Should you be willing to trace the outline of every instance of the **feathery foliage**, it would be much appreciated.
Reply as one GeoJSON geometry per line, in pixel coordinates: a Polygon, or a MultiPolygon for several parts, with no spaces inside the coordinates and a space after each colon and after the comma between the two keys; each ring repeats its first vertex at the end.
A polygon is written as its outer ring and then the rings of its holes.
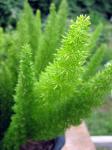
{"type": "Polygon", "coordinates": [[[16,89],[16,94],[14,98],[15,100],[15,104],[13,108],[15,114],[12,116],[12,120],[9,128],[5,137],[5,140],[4,149],[10,150],[8,149],[18,150],[20,146],[20,144],[24,143],[27,140],[25,139],[31,138],[31,134],[33,131],[32,116],[31,116],[33,109],[35,100],[34,97],[34,88],[35,78],[33,66],[31,54],[31,51],[28,45],[27,45],[23,47],[23,48],[21,56],[22,57],[20,63],[20,69],[19,73],[18,82],[16,89]]]}
{"type": "Polygon", "coordinates": [[[55,29],[54,31],[55,25],[55,21],[56,15],[55,6],[53,3],[50,8],[50,15],[48,17],[47,22],[45,27],[45,31],[43,32],[45,32],[41,40],[42,40],[40,44],[40,45],[37,55],[36,66],[35,64],[36,68],[37,74],[38,76],[39,74],[44,68],[47,64],[49,59],[49,55],[50,57],[53,50],[54,50],[55,34],[55,29]]]}
{"type": "Polygon", "coordinates": [[[34,31],[36,36],[36,40],[34,36],[32,39],[32,41],[33,41],[35,46],[34,47],[34,52],[35,50],[34,55],[33,53],[35,60],[34,58],[34,62],[36,59],[36,55],[38,55],[38,50],[40,45],[42,33],[41,20],[41,14],[40,10],[37,10],[35,18],[35,23],[36,21],[35,25],[36,24],[35,30],[34,31]]]}
{"type": "MultiPolygon", "coordinates": [[[[101,32],[101,25],[94,32],[90,33],[90,18],[82,15],[78,17],[76,21],[72,21],[70,28],[66,35],[62,37],[65,31],[66,26],[67,8],[66,0],[63,0],[58,12],[55,11],[55,7],[52,3],[50,10],[50,14],[42,31],[40,12],[38,11],[36,16],[34,16],[28,4],[25,4],[25,9],[18,25],[17,31],[15,31],[11,37],[5,60],[1,63],[4,69],[0,69],[0,73],[2,76],[2,82],[0,79],[0,89],[1,87],[0,94],[5,92],[4,90],[14,96],[14,104],[13,109],[14,113],[11,118],[11,123],[4,137],[3,144],[3,150],[19,150],[20,146],[25,143],[28,139],[41,140],[45,140],[53,138],[63,133],[68,126],[78,124],[91,113],[92,109],[102,103],[102,98],[112,89],[112,63],[100,71],[96,70],[100,65],[103,58],[105,46],[103,45],[96,50],[92,57],[92,49],[96,48],[96,43],[101,32]],[[17,81],[16,90],[14,94],[14,86],[17,81]],[[7,80],[7,87],[4,86],[7,80]],[[13,82],[13,76],[16,76],[14,80],[13,82]],[[4,71],[6,76],[3,77],[4,71]],[[61,21],[63,25],[59,25],[61,21]],[[26,45],[21,49],[20,47],[26,45]],[[18,83],[17,80],[17,75],[18,77],[18,83]],[[87,60],[90,60],[88,63],[87,60]],[[90,59],[88,59],[90,55],[90,59]]],[[[1,46],[4,54],[8,46],[1,43],[1,46]]],[[[1,31],[1,36],[3,39],[3,35],[1,31]]]]}
{"type": "Polygon", "coordinates": [[[96,48],[96,46],[98,42],[99,38],[101,35],[103,28],[103,24],[101,23],[99,23],[96,27],[95,31],[91,34],[90,43],[89,49],[94,50],[92,49],[96,48]]]}
{"type": "MultiPolygon", "coordinates": [[[[50,64],[42,74],[41,74],[39,82],[37,85],[39,87],[39,91],[41,98],[42,96],[44,101],[44,97],[48,96],[49,99],[43,102],[48,103],[49,103],[50,100],[52,102],[53,97],[57,97],[58,101],[60,96],[60,100],[61,99],[68,97],[71,92],[74,91],[74,84],[77,85],[76,83],[80,81],[75,79],[78,78],[81,72],[83,71],[81,66],[84,62],[88,54],[88,52],[86,52],[86,49],[88,45],[87,40],[88,42],[89,35],[87,31],[88,31],[88,27],[90,23],[89,18],[88,18],[81,16],[77,19],[76,23],[72,24],[68,33],[67,37],[64,38],[62,42],[62,45],[55,56],[54,62],[50,64]],[[53,95],[56,94],[55,96],[53,95]],[[52,89],[52,93],[51,91],[52,89]]],[[[48,104],[43,104],[44,106],[48,104]]],[[[41,99],[41,103],[43,103],[42,101],[41,99]]]]}
{"type": "Polygon", "coordinates": [[[59,45],[60,47],[60,40],[62,36],[66,29],[67,20],[68,12],[68,8],[67,1],[66,0],[62,0],[58,11],[57,13],[56,20],[56,31],[55,31],[57,35],[56,36],[57,39],[56,44],[57,49],[59,45]]]}
{"type": "MultiPolygon", "coordinates": [[[[100,103],[103,96],[111,89],[112,83],[111,73],[112,65],[108,67],[100,73],[96,74],[96,76],[91,79],[86,83],[82,75],[85,68],[84,64],[89,54],[88,47],[90,43],[88,32],[88,27],[90,23],[88,18],[80,16],[75,23],[72,24],[69,32],[68,33],[67,37],[63,39],[62,45],[55,56],[54,62],[47,67],[45,71],[40,75],[40,79],[37,85],[37,90],[40,95],[40,101],[38,106],[37,104],[37,113],[38,123],[42,128],[37,129],[38,134],[37,137],[41,139],[53,138],[57,135],[62,134],[66,128],[73,124],[77,124],[84,118],[89,115],[93,107],[100,103]],[[107,81],[103,79],[107,77],[107,81]],[[95,97],[93,95],[95,91],[95,97]],[[106,88],[106,84],[108,84],[107,86],[106,88]],[[80,87],[80,92],[79,90],[80,87]],[[41,112],[43,113],[38,113],[41,112]],[[49,128],[50,125],[50,130],[49,128]]],[[[95,59],[100,57],[98,57],[100,49],[96,54],[95,59]]],[[[95,64],[98,65],[99,61],[95,64]]]]}
{"type": "Polygon", "coordinates": [[[27,2],[25,0],[24,9],[24,10],[21,16],[21,18],[18,23],[17,27],[18,35],[18,49],[20,49],[22,44],[23,46],[25,43],[29,43],[31,47],[32,51],[33,59],[35,59],[34,56],[35,58],[35,54],[38,49],[38,44],[39,44],[38,42],[40,38],[41,32],[41,23],[40,12],[38,11],[36,16],[34,16],[34,15],[31,8],[27,2]]]}
{"type": "Polygon", "coordinates": [[[51,4],[50,11],[50,15],[48,17],[44,32],[44,34],[42,38],[42,43],[41,41],[40,45],[37,55],[35,66],[37,73],[36,72],[37,77],[39,76],[40,72],[44,70],[44,69],[48,64],[48,63],[53,61],[53,54],[57,51],[55,50],[59,47],[62,35],[64,34],[66,24],[67,16],[67,5],[66,0],[63,0],[57,13],[56,15],[56,13],[54,4],[51,4]]]}
{"type": "Polygon", "coordinates": [[[8,68],[5,64],[6,63],[2,63],[1,65],[0,63],[0,141],[3,136],[3,133],[6,128],[8,127],[9,123],[9,118],[11,114],[12,98],[11,100],[12,96],[11,94],[13,89],[13,88],[11,80],[12,79],[11,76],[10,70],[8,68]]]}
{"type": "Polygon", "coordinates": [[[82,77],[86,80],[87,80],[96,73],[101,65],[105,52],[105,51],[107,48],[108,47],[104,44],[102,44],[96,51],[94,55],[93,53],[93,55],[90,59],[90,60],[87,65],[85,70],[84,77],[82,77]]]}
{"type": "Polygon", "coordinates": [[[9,57],[13,54],[9,53],[9,50],[11,46],[12,41],[11,40],[12,36],[10,35],[10,38],[8,34],[9,33],[5,34],[3,32],[3,36],[2,34],[1,39],[2,42],[3,40],[3,44],[1,41],[1,46],[0,61],[0,115],[1,113],[0,118],[0,141],[2,137],[4,132],[8,126],[10,121],[10,117],[12,113],[11,106],[12,108],[13,103],[12,99],[13,99],[14,88],[15,84],[15,77],[17,81],[17,79],[14,72],[15,71],[15,67],[14,70],[12,68],[14,67],[15,61],[11,58],[13,57],[9,57]],[[9,37],[10,39],[10,41],[9,42],[9,37]],[[13,61],[13,65],[12,64],[13,61]],[[12,67],[10,66],[12,66],[14,66],[12,67]]]}
{"type": "MultiPolygon", "coordinates": [[[[80,16],[75,23],[72,24],[68,33],[67,37],[63,38],[62,45],[55,56],[54,62],[47,67],[45,71],[40,75],[40,79],[38,83],[37,84],[37,90],[41,98],[39,103],[40,107],[34,110],[40,111],[43,110],[42,113],[34,113],[39,115],[38,116],[37,118],[42,118],[38,120],[46,121],[45,122],[44,124],[42,121],[41,126],[42,126],[46,123],[46,124],[43,130],[39,129],[39,137],[44,138],[40,136],[53,136],[51,135],[56,133],[54,131],[54,133],[49,131],[49,133],[45,133],[48,129],[50,124],[49,123],[54,121],[55,123],[55,118],[50,120],[51,119],[49,119],[52,114],[52,108],[62,103],[72,96],[76,87],[80,82],[80,75],[83,71],[82,66],[84,63],[88,55],[88,51],[86,51],[88,46],[88,42],[89,36],[88,31],[88,27],[90,24],[89,17],[86,17],[80,16]],[[45,115],[40,115],[43,114],[45,115]],[[42,133],[45,132],[44,134],[42,133]]],[[[53,126],[52,125],[51,130],[52,131],[53,126]]],[[[59,123],[59,127],[61,127],[60,125],[59,123]]],[[[58,130],[58,126],[57,124],[57,128],[58,130]]]]}
{"type": "MultiPolygon", "coordinates": [[[[55,46],[53,46],[50,43],[51,47],[54,47],[51,53],[52,56],[55,51],[56,51],[56,47],[58,47],[62,37],[62,35],[65,30],[67,12],[66,7],[67,9],[67,3],[63,1],[64,6],[62,10],[62,5],[59,7],[61,7],[57,13],[55,11],[55,17],[51,20],[55,19],[57,23],[56,24],[55,28],[52,24],[54,24],[53,20],[50,24],[52,25],[48,25],[49,19],[51,15],[48,17],[46,22],[44,24],[42,29],[41,24],[41,14],[39,10],[37,11],[36,15],[33,14],[29,5],[25,0],[25,4],[23,12],[19,21],[17,25],[17,27],[16,31],[8,32],[9,33],[4,33],[2,29],[0,29],[0,66],[1,66],[0,71],[1,76],[3,76],[0,81],[0,99],[2,106],[0,109],[1,114],[5,114],[1,118],[0,125],[2,130],[1,133],[2,134],[9,124],[11,114],[12,114],[12,110],[11,108],[14,103],[13,96],[15,93],[15,84],[16,86],[19,71],[18,69],[21,51],[22,46],[26,43],[30,45],[33,57],[35,71],[37,74],[38,68],[37,69],[36,65],[38,62],[37,57],[38,59],[38,50],[40,49],[40,45],[46,42],[43,40],[47,39],[47,35],[51,34],[52,32],[53,37],[49,37],[49,42],[48,40],[49,44],[52,38],[53,42],[54,40],[55,46]],[[60,25],[60,20],[63,25],[64,26],[60,25]],[[55,35],[55,29],[57,31],[55,35]],[[6,126],[5,126],[3,122],[5,122],[6,126]],[[61,16],[63,13],[63,17],[61,16]],[[46,36],[46,38],[42,38],[46,36]],[[52,26],[52,28],[49,27],[52,26]],[[45,31],[48,30],[50,31],[45,31]],[[5,108],[7,109],[2,109],[5,108]],[[6,115],[9,114],[10,114],[10,115],[6,115]]],[[[47,59],[48,62],[51,58],[50,53],[47,59]]],[[[49,50],[49,45],[47,45],[47,46],[49,50]]],[[[38,78],[39,73],[36,77],[38,78]]],[[[51,6],[54,7],[56,6],[51,6]]],[[[44,64],[44,59],[43,62],[44,64]]]]}

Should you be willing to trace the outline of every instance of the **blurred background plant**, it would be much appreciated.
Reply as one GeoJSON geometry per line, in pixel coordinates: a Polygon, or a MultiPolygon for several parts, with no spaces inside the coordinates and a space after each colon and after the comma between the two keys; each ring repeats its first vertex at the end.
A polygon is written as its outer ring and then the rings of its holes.
{"type": "Polygon", "coordinates": [[[7,1],[0,0],[0,26],[1,26],[5,28],[9,27],[10,29],[12,25],[14,27],[16,26],[16,22],[18,19],[20,12],[23,7],[23,0],[17,0],[19,1],[11,0],[5,0],[7,1]]]}
{"type": "Polygon", "coordinates": [[[112,135],[112,108],[111,110],[112,106],[112,101],[111,97],[107,99],[105,99],[105,102],[103,106],[99,109],[95,110],[95,112],[93,112],[90,118],[86,120],[91,135],[112,135]]]}
{"type": "MultiPolygon", "coordinates": [[[[92,19],[92,23],[97,24],[95,23],[99,23],[99,21],[110,20],[111,22],[112,18],[112,1],[108,0],[88,0],[68,0],[69,10],[69,16],[72,17],[76,16],[80,14],[88,14],[90,15],[92,19]]],[[[8,27],[10,28],[11,26],[14,27],[16,26],[16,23],[19,18],[19,15],[22,9],[23,9],[23,5],[24,1],[22,0],[14,1],[16,0],[5,0],[7,1],[0,0],[0,25],[5,28],[8,27]]],[[[39,8],[42,14],[43,18],[46,18],[46,14],[47,16],[49,12],[49,7],[52,2],[54,2],[55,3],[57,8],[58,8],[61,2],[60,0],[29,0],[29,2],[32,8],[34,13],[36,13],[36,10],[39,8]]]]}

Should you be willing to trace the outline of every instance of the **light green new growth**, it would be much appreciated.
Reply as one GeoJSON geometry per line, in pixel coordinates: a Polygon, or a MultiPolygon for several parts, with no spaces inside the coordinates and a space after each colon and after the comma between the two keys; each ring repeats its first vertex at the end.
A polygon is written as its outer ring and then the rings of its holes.
{"type": "MultiPolygon", "coordinates": [[[[98,106],[102,103],[102,98],[111,90],[112,86],[112,65],[110,65],[102,71],[97,74],[87,82],[82,81],[82,83],[77,86],[77,90],[74,91],[74,96],[70,99],[69,99],[61,105],[58,105],[58,110],[59,110],[57,114],[56,113],[56,111],[54,111],[54,115],[58,115],[58,121],[64,120],[62,122],[62,127],[63,129],[67,126],[79,124],[82,120],[90,115],[93,108],[97,108],[95,107],[98,106]],[[80,92],[79,90],[80,87],[80,92]],[[64,113],[65,112],[67,113],[64,113]]],[[[55,130],[55,122],[53,125],[53,126],[55,130]]],[[[54,118],[49,118],[52,119],[54,118]]],[[[61,127],[61,124],[60,125],[61,127]]]]}
{"type": "Polygon", "coordinates": [[[87,80],[97,72],[99,67],[100,67],[102,61],[105,53],[105,51],[107,48],[105,44],[102,44],[98,49],[98,51],[97,49],[94,55],[93,53],[93,55],[85,68],[84,79],[87,80]]]}
{"type": "MultiPolygon", "coordinates": [[[[70,30],[68,33],[67,37],[64,38],[62,42],[62,45],[55,56],[54,62],[47,67],[45,71],[40,75],[40,79],[38,84],[40,96],[44,98],[44,97],[48,96],[50,98],[49,99],[45,101],[45,104],[54,99],[52,98],[55,97],[62,99],[68,97],[69,93],[71,96],[71,93],[74,89],[74,84],[75,84],[80,81],[78,80],[76,80],[79,76],[82,71],[82,66],[85,61],[85,59],[88,55],[88,53],[86,50],[86,49],[88,45],[88,40],[89,36],[88,31],[88,27],[90,24],[89,17],[79,16],[81,17],[78,17],[76,22],[71,25],[70,30]],[[58,93],[58,97],[56,96],[58,93]],[[52,89],[52,93],[51,91],[52,89]]],[[[41,101],[43,104],[42,100],[41,101]]]]}
{"type": "Polygon", "coordinates": [[[54,4],[51,4],[50,11],[50,15],[48,17],[46,25],[44,31],[42,41],[41,41],[39,49],[37,53],[36,61],[35,66],[36,70],[37,74],[36,72],[37,77],[39,76],[40,72],[44,70],[44,69],[48,64],[48,63],[53,61],[54,56],[53,56],[56,51],[56,50],[59,46],[61,42],[61,37],[63,34],[65,30],[67,15],[67,4],[65,0],[63,0],[60,7],[58,13],[57,11],[57,15],[56,13],[54,4]]]}
{"type": "Polygon", "coordinates": [[[30,47],[27,45],[23,47],[20,64],[20,69],[19,73],[18,82],[16,89],[16,94],[14,98],[15,102],[15,104],[13,108],[15,114],[12,117],[10,126],[4,139],[4,149],[11,150],[19,150],[19,148],[21,144],[26,142],[26,140],[32,138],[32,134],[34,131],[33,127],[32,114],[34,106],[35,99],[34,96],[34,89],[35,77],[34,73],[32,60],[30,47]]]}
{"type": "Polygon", "coordinates": [[[49,139],[54,137],[63,133],[66,128],[73,124],[73,125],[78,124],[81,120],[89,115],[93,107],[94,107],[101,103],[102,97],[111,89],[112,83],[112,64],[103,71],[98,73],[95,77],[91,78],[88,82],[85,82],[82,75],[84,67],[83,65],[86,59],[89,54],[88,50],[89,40],[88,31],[88,27],[90,24],[89,17],[80,16],[75,23],[71,24],[70,30],[66,38],[63,39],[62,45],[55,56],[54,62],[47,67],[45,71],[40,75],[40,79],[37,85],[37,93],[39,93],[40,99],[37,104],[38,104],[36,110],[35,114],[37,118],[38,126],[37,132],[38,134],[34,136],[38,139],[49,139]]]}
{"type": "MultiPolygon", "coordinates": [[[[54,62],[47,67],[45,71],[40,75],[40,79],[38,83],[37,84],[37,93],[39,93],[40,97],[40,108],[34,109],[38,111],[36,112],[41,112],[42,109],[42,113],[41,113],[37,115],[39,119],[46,122],[46,127],[43,128],[47,131],[46,128],[48,129],[49,127],[50,120],[48,120],[51,114],[51,109],[60,104],[67,100],[69,97],[73,96],[74,91],[76,87],[81,81],[80,75],[82,74],[83,70],[82,65],[84,64],[85,60],[87,57],[89,52],[87,51],[89,36],[88,32],[90,23],[89,17],[83,16],[79,16],[81,17],[78,17],[76,22],[73,22],[68,33],[67,37],[63,38],[62,45],[55,56],[54,62]],[[45,115],[40,115],[43,114],[45,115]]],[[[39,137],[44,138],[42,137],[51,136],[49,135],[54,133],[45,133],[43,134],[44,131],[40,129],[38,132],[39,132],[39,137]]],[[[43,126],[45,123],[42,122],[41,126],[43,126]]],[[[57,110],[58,112],[58,108],[57,106],[57,110]]],[[[55,120],[57,117],[53,119],[55,120]]]]}
{"type": "Polygon", "coordinates": [[[96,107],[98,105],[102,103],[102,97],[109,93],[110,89],[111,91],[112,85],[112,64],[111,64],[107,66],[103,69],[104,70],[98,72],[95,76],[96,77],[91,78],[88,82],[87,87],[88,85],[88,98],[89,96],[88,102],[91,101],[91,103],[90,107],[92,106],[96,107]]]}

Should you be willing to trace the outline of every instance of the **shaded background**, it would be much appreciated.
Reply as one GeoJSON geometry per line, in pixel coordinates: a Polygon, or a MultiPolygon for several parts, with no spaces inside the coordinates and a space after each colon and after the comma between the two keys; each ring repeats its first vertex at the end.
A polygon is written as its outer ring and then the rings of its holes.
{"type": "MultiPolygon", "coordinates": [[[[78,15],[82,13],[90,14],[91,17],[94,23],[98,23],[100,18],[100,20],[106,20],[104,19],[111,21],[112,19],[112,1],[110,0],[68,0],[69,8],[69,17],[73,17],[78,15]]],[[[10,28],[11,26],[14,27],[16,26],[16,23],[19,18],[19,15],[22,9],[23,9],[23,5],[24,1],[22,0],[4,0],[6,1],[0,0],[0,26],[4,27],[5,28],[9,27],[10,28]]],[[[34,12],[35,13],[37,9],[40,9],[42,13],[42,16],[44,19],[49,12],[49,9],[50,3],[54,2],[58,9],[59,3],[60,5],[61,0],[29,0],[29,2],[34,12]]]]}

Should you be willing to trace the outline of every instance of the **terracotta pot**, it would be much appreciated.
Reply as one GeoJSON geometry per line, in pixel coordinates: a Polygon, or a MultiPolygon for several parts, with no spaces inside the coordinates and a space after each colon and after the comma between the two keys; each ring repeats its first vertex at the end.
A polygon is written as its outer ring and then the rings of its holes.
{"type": "Polygon", "coordinates": [[[95,146],[94,145],[91,140],[88,130],[85,124],[86,123],[82,123],[82,124],[76,127],[73,126],[66,131],[65,138],[66,141],[64,147],[63,146],[62,150],[96,150],[95,146]]]}

